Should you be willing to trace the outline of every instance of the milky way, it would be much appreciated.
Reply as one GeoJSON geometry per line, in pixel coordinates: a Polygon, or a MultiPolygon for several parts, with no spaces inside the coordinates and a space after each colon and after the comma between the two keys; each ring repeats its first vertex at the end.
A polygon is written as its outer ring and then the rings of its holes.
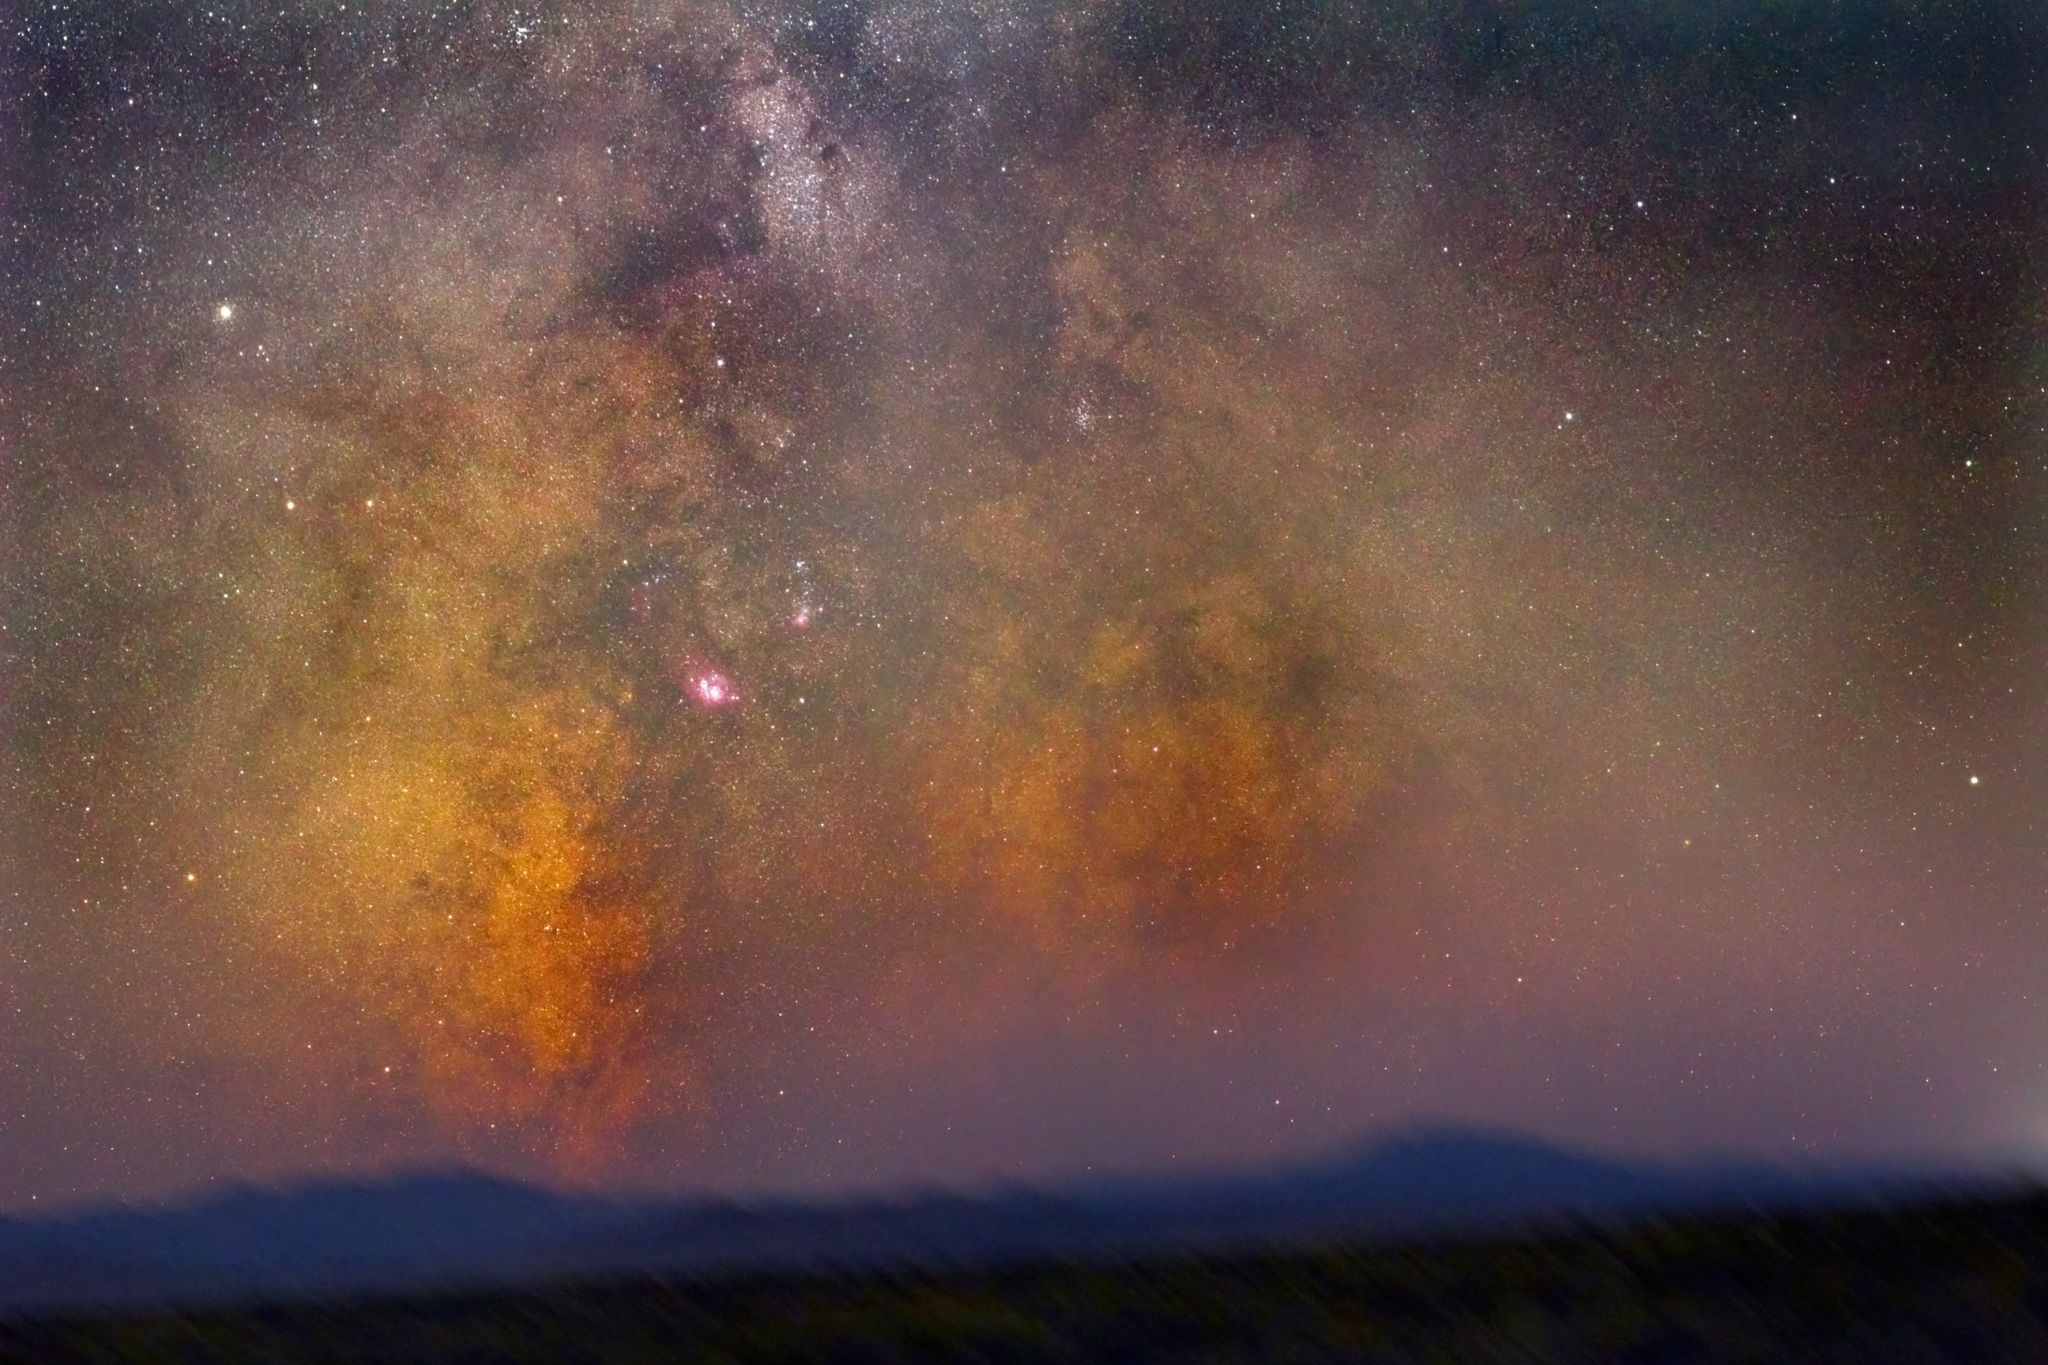
{"type": "Polygon", "coordinates": [[[1515,10],[1230,3],[386,4],[42,5],[8,20],[0,499],[0,1202],[159,1193],[213,1178],[454,1159],[595,1182],[837,1185],[1267,1157],[1425,1114],[1493,1120],[1628,1147],[2013,1150],[2048,1144],[2048,805],[2042,29],[2029,7],[1541,5],[1515,10]]]}

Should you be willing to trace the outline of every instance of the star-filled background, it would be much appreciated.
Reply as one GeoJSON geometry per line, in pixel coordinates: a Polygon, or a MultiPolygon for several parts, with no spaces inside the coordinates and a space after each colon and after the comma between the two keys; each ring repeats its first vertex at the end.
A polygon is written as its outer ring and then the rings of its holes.
{"type": "Polygon", "coordinates": [[[2039,1153],[2048,1147],[2048,95],[2042,14],[2028,4],[1041,0],[249,0],[23,3],[4,18],[0,315],[0,1207],[161,1196],[216,1180],[458,1162],[608,1188],[847,1188],[1272,1160],[1426,1115],[1493,1122],[1630,1151],[2039,1153]]]}

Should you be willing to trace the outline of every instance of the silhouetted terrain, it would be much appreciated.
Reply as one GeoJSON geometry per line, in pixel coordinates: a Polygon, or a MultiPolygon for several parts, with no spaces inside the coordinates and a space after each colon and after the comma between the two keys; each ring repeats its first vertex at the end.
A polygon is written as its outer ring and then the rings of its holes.
{"type": "Polygon", "coordinates": [[[1823,1171],[1738,1163],[1667,1167],[1586,1156],[1507,1134],[1444,1129],[1415,1132],[1321,1160],[1258,1173],[1110,1180],[1049,1191],[1011,1190],[981,1195],[937,1193],[849,1202],[618,1201],[560,1194],[469,1173],[419,1175],[382,1184],[319,1184],[278,1191],[243,1189],[184,1208],[108,1211],[40,1221],[0,1221],[0,1312],[78,1305],[229,1302],[267,1296],[412,1291],[629,1273],[845,1269],[952,1263],[986,1266],[1023,1259],[1197,1248],[1237,1249],[1261,1243],[1447,1233],[1571,1216],[1599,1218],[1733,1207],[1784,1209],[1957,1187],[1929,1174],[1823,1171]]]}
{"type": "Polygon", "coordinates": [[[0,1361],[348,1362],[601,1362],[709,1360],[725,1362],[1058,1361],[1703,1361],[1990,1362],[2048,1360],[2048,1194],[1895,1207],[1654,1219],[1615,1229],[1361,1248],[1334,1245],[1250,1254],[1174,1254],[1021,1264],[998,1269],[647,1278],[496,1293],[309,1302],[238,1310],[50,1319],[0,1328],[0,1361]]]}

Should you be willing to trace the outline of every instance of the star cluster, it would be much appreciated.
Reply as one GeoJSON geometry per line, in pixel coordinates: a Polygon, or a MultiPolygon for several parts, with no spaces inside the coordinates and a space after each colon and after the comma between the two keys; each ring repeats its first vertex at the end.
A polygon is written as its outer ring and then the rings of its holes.
{"type": "Polygon", "coordinates": [[[1679,16],[1658,5],[1424,6],[794,0],[786,4],[48,4],[9,18],[0,378],[0,1143],[0,1201],[158,1190],[205,1176],[462,1156],[604,1180],[840,1181],[1291,1150],[1397,1116],[1446,1110],[1634,1143],[2009,1144],[2043,1136],[2044,665],[2043,34],[2023,6],[1754,7],[1679,16]]]}

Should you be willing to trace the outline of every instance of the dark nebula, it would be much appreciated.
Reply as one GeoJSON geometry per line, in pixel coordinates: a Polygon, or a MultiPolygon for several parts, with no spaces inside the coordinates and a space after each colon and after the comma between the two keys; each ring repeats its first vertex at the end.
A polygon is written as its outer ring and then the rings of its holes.
{"type": "Polygon", "coordinates": [[[104,2],[17,6],[0,77],[0,1207],[162,1194],[208,1180],[457,1160],[607,1186],[836,1187],[1279,1157],[1424,1114],[1487,1120],[1631,1150],[2039,1152],[2048,1139],[2048,81],[2048,21],[2025,3],[1375,5],[1312,0],[860,0],[844,3],[104,2]]]}

